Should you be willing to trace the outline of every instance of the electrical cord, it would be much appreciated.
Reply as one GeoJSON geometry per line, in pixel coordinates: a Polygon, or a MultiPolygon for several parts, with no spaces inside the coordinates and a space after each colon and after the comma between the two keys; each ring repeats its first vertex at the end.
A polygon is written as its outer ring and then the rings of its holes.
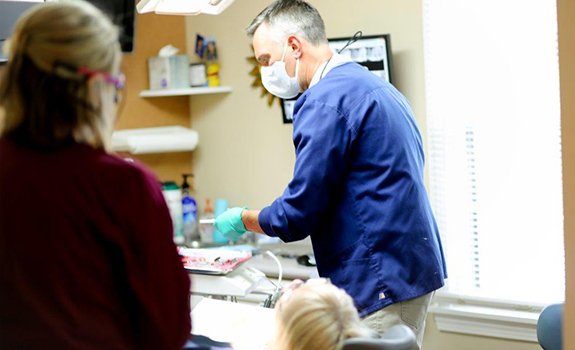
{"type": "Polygon", "coordinates": [[[281,294],[281,284],[283,276],[283,269],[281,264],[278,258],[272,252],[268,250],[265,254],[275,260],[278,267],[278,280],[277,285],[270,280],[271,283],[275,285],[276,288],[274,292],[265,299],[263,303],[263,307],[270,308],[274,308],[276,303],[279,298],[281,294]]]}
{"type": "MultiPolygon", "coordinates": [[[[358,40],[361,39],[363,34],[362,31],[357,31],[347,42],[341,49],[335,51],[339,54],[349,46],[354,43],[358,40]]],[[[333,54],[328,60],[324,66],[320,74],[320,81],[322,78],[326,68],[333,57],[333,54]]]]}

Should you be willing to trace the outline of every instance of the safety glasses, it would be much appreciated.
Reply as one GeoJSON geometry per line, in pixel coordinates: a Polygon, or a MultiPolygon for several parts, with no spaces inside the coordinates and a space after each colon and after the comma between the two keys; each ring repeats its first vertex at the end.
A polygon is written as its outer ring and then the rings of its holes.
{"type": "Polygon", "coordinates": [[[94,70],[84,67],[78,68],[78,73],[88,78],[98,75],[102,76],[107,83],[114,85],[117,90],[122,90],[125,86],[125,74],[121,73],[117,75],[113,75],[105,72],[94,70]]]}

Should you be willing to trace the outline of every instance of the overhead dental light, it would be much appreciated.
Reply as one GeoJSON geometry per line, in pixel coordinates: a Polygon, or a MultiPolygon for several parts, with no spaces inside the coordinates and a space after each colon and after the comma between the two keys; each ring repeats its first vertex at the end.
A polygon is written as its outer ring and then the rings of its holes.
{"type": "Polygon", "coordinates": [[[155,12],[156,14],[175,15],[197,15],[201,14],[218,15],[228,7],[234,0],[140,0],[136,6],[137,12],[142,13],[155,12]]]}

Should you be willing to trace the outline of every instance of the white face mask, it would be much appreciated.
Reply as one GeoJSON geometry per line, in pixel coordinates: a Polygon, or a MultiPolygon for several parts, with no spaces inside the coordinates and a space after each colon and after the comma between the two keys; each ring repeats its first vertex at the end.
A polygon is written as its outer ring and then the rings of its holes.
{"type": "Polygon", "coordinates": [[[265,67],[261,67],[260,71],[262,83],[266,89],[272,94],[283,99],[290,99],[298,95],[301,90],[298,81],[299,63],[299,59],[296,58],[295,77],[290,77],[286,71],[284,59],[286,54],[287,44],[286,44],[281,61],[275,61],[272,65],[265,67]]]}

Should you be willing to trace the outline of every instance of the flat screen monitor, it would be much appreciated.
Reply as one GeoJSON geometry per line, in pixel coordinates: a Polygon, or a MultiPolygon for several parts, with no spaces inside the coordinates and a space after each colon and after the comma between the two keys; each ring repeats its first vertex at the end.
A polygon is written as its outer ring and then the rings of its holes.
{"type": "Polygon", "coordinates": [[[87,0],[95,5],[108,15],[112,20],[120,29],[120,42],[123,52],[133,52],[134,48],[135,22],[135,13],[136,9],[135,0],[87,0]]]}
{"type": "Polygon", "coordinates": [[[43,2],[43,0],[31,1],[4,1],[0,0],[0,62],[6,62],[6,58],[3,53],[1,48],[6,40],[12,34],[13,28],[17,20],[23,12],[40,2],[43,2]]]}
{"type": "MultiPolygon", "coordinates": [[[[134,48],[135,20],[135,0],[87,0],[99,8],[110,17],[115,24],[120,28],[120,43],[123,52],[132,52],[134,48]]],[[[0,47],[4,44],[5,40],[11,36],[15,24],[19,17],[28,9],[38,3],[44,2],[44,0],[12,0],[8,1],[4,0],[0,0],[0,47]]],[[[8,61],[0,49],[0,63],[8,61]]]]}
{"type": "Polygon", "coordinates": [[[344,47],[352,40],[357,38],[353,37],[332,38],[328,39],[330,47],[341,54],[350,58],[354,61],[363,66],[376,75],[393,84],[393,79],[391,70],[392,66],[391,41],[389,33],[377,35],[361,36],[344,49],[344,47]]]}

